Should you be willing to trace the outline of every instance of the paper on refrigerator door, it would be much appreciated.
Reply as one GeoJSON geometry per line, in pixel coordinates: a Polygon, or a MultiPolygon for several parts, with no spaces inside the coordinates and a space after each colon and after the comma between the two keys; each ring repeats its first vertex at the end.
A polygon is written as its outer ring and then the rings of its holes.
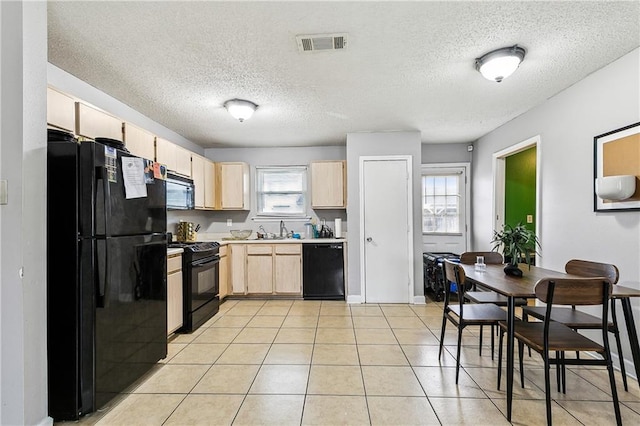
{"type": "Polygon", "coordinates": [[[141,198],[147,196],[147,192],[144,168],[144,162],[142,158],[132,157],[122,157],[122,166],[123,178],[125,186],[125,195],[126,199],[141,198]]]}

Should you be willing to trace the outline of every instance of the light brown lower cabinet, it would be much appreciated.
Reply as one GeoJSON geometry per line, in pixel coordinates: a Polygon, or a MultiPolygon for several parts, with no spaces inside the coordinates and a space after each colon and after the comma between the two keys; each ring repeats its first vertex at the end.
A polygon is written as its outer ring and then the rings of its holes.
{"type": "Polygon", "coordinates": [[[220,263],[219,264],[219,297],[221,302],[229,293],[228,284],[228,276],[229,272],[228,265],[228,246],[224,245],[219,248],[220,263]]]}
{"type": "Polygon", "coordinates": [[[247,245],[247,294],[271,294],[273,291],[273,246],[265,244],[258,244],[256,245],[247,245]]]}
{"type": "Polygon", "coordinates": [[[178,254],[167,257],[167,269],[168,273],[167,278],[167,336],[183,326],[183,307],[182,262],[182,255],[178,254]]]}
{"type": "Polygon", "coordinates": [[[229,249],[231,253],[228,257],[229,278],[232,295],[302,295],[302,244],[285,243],[275,244],[229,244],[229,249]]]}
{"type": "Polygon", "coordinates": [[[232,294],[237,295],[242,295],[246,293],[246,279],[245,281],[246,273],[246,245],[242,244],[230,244],[228,247],[229,275],[229,287],[232,294]]]}
{"type": "Polygon", "coordinates": [[[281,244],[279,245],[274,245],[275,252],[274,261],[275,272],[274,275],[274,294],[284,294],[299,295],[302,291],[302,271],[301,244],[281,244]]]}

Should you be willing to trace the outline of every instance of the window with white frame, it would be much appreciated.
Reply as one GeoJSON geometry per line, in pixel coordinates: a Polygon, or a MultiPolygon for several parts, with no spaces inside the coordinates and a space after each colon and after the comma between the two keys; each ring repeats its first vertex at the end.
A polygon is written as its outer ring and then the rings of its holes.
{"type": "Polygon", "coordinates": [[[449,173],[433,174],[423,173],[422,178],[422,200],[423,222],[422,228],[424,234],[460,234],[464,225],[464,207],[461,202],[464,196],[464,190],[463,173],[451,172],[449,173]]]}
{"type": "Polygon", "coordinates": [[[306,166],[280,166],[276,167],[256,166],[256,175],[257,214],[260,216],[276,216],[289,217],[302,216],[306,214],[306,204],[307,170],[306,166]]]}

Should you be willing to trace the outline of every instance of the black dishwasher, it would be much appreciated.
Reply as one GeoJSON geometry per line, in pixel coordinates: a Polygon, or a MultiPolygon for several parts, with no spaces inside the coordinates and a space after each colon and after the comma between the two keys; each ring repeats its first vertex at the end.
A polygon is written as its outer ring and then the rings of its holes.
{"type": "Polygon", "coordinates": [[[342,243],[310,243],[308,244],[303,244],[303,298],[306,300],[345,300],[344,282],[344,256],[342,243]]]}

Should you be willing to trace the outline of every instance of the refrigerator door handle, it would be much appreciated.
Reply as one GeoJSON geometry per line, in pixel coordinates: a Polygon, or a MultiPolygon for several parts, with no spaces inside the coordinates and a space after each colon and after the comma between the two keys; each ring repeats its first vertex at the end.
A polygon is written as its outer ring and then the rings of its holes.
{"type": "MultiPolygon", "coordinates": [[[[108,251],[105,246],[104,254],[104,270],[102,278],[100,275],[100,257],[98,247],[98,240],[94,239],[92,240],[94,256],[94,273],[96,300],[96,308],[108,308],[108,297],[106,296],[108,291],[108,251]]],[[[105,238],[104,242],[106,247],[107,241],[105,238]]]]}
{"type": "Polygon", "coordinates": [[[103,198],[104,230],[105,236],[108,237],[110,236],[109,227],[109,218],[111,210],[111,200],[110,187],[108,177],[108,173],[106,167],[102,166],[100,167],[96,167],[96,174],[97,178],[102,180],[103,186],[103,198]]]}

